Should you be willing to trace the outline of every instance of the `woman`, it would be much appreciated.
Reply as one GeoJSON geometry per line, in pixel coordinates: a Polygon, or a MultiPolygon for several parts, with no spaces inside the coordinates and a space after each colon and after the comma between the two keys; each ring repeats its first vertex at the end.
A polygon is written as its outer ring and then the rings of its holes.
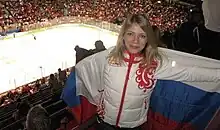
{"type": "Polygon", "coordinates": [[[139,130],[144,123],[147,122],[147,114],[151,95],[157,79],[161,78],[169,80],[170,77],[175,78],[178,80],[197,81],[219,81],[219,74],[214,70],[208,70],[200,68],[192,68],[188,69],[175,64],[159,51],[157,47],[159,42],[147,18],[143,15],[130,15],[125,21],[121,29],[116,46],[105,51],[98,53],[83,60],[77,64],[75,68],[77,77],[76,82],[77,90],[77,94],[85,96],[89,102],[97,106],[99,117],[99,129],[101,130],[128,129],[139,130]],[[213,73],[209,75],[208,71],[212,71],[213,73]]]}

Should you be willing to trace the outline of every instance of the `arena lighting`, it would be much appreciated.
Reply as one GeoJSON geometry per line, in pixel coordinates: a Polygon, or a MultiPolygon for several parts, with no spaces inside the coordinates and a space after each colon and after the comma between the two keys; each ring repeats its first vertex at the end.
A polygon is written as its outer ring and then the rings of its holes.
{"type": "Polygon", "coordinates": [[[160,4],[161,2],[162,1],[158,1],[156,2],[160,4]]]}

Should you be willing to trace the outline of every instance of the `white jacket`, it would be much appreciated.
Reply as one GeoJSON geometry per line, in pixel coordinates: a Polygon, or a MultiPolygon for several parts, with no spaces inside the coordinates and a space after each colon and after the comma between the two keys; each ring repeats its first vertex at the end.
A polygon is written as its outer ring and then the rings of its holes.
{"type": "MultiPolygon", "coordinates": [[[[133,63],[135,62],[129,62],[130,56],[126,53],[127,61],[128,62],[124,62],[124,65],[119,66],[112,64],[108,64],[107,57],[111,49],[96,54],[87,58],[80,62],[76,65],[77,83],[77,94],[85,96],[92,103],[98,106],[98,108],[102,110],[103,120],[111,125],[115,125],[120,127],[131,128],[139,126],[147,121],[147,114],[149,106],[150,98],[151,94],[156,83],[156,79],[168,79],[186,82],[195,81],[208,81],[216,81],[216,82],[220,80],[220,61],[212,61],[218,68],[214,69],[208,68],[202,68],[195,64],[194,67],[187,67],[188,65],[182,63],[179,59],[167,55],[172,54],[172,50],[170,53],[167,49],[160,49],[163,56],[162,66],[158,67],[160,63],[156,64],[152,64],[150,68],[139,68],[139,62],[133,63]],[[176,62],[172,59],[177,59],[176,62]],[[177,64],[180,63],[181,65],[177,64]]],[[[205,59],[196,57],[204,63],[207,61],[205,59]]],[[[136,57],[133,61],[138,61],[141,57],[136,57]]],[[[208,59],[207,63],[211,61],[208,59]]],[[[185,56],[188,58],[190,56],[185,56]]]]}

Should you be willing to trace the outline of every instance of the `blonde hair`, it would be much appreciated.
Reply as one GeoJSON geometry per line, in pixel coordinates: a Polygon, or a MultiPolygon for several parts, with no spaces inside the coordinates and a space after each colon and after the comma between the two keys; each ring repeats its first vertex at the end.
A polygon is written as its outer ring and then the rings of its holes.
{"type": "Polygon", "coordinates": [[[123,53],[125,49],[124,43],[123,39],[126,31],[134,24],[138,24],[145,33],[146,33],[147,37],[147,42],[145,47],[142,52],[144,58],[141,61],[143,65],[147,65],[151,64],[153,60],[157,59],[162,60],[160,55],[158,52],[158,44],[160,43],[158,38],[156,36],[150,23],[145,15],[141,14],[135,14],[127,17],[122,26],[118,37],[116,46],[111,52],[109,55],[109,61],[110,63],[121,64],[122,60],[124,59],[124,55],[123,53]]]}

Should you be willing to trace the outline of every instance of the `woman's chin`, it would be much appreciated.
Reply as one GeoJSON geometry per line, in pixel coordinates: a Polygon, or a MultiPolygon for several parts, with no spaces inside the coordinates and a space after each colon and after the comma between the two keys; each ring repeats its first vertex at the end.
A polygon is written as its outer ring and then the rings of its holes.
{"type": "Polygon", "coordinates": [[[136,54],[140,52],[139,50],[133,50],[133,49],[128,51],[132,54],[136,54]]]}

